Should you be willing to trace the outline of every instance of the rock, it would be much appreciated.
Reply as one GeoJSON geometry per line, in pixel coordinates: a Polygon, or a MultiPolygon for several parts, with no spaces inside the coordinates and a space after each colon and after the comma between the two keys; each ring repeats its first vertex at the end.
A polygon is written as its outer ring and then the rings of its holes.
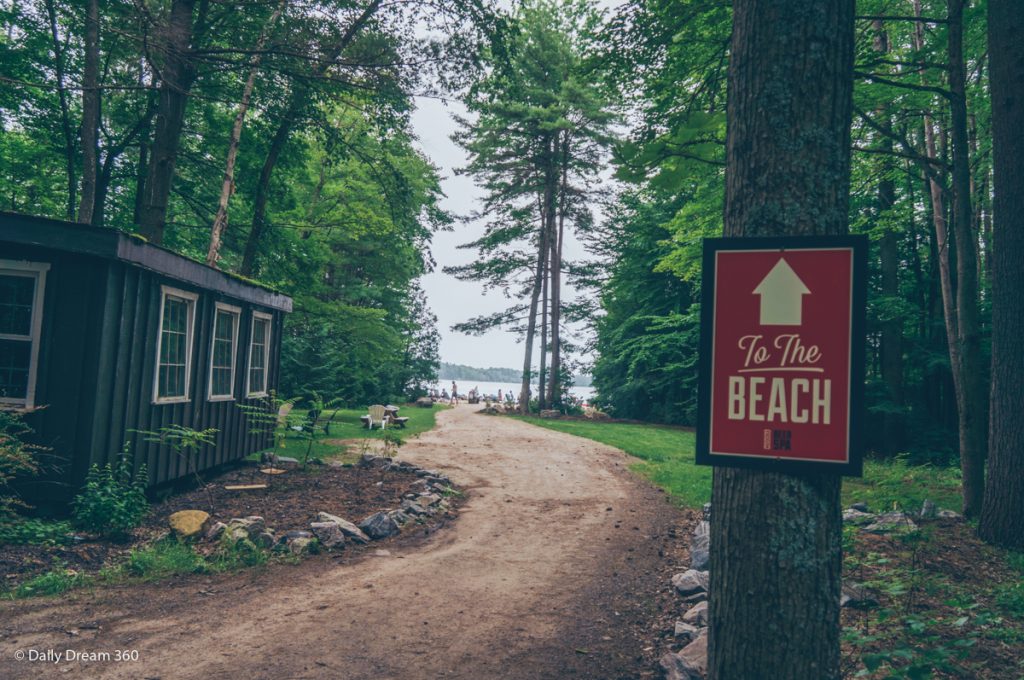
{"type": "Polygon", "coordinates": [[[859,510],[853,507],[851,507],[843,511],[842,515],[842,519],[844,523],[859,525],[867,524],[872,522],[876,519],[876,515],[859,510]]]}
{"type": "Polygon", "coordinates": [[[691,538],[690,547],[691,568],[700,571],[706,571],[710,563],[710,537],[709,532],[710,528],[708,520],[702,520],[695,528],[691,538]]]}
{"type": "Polygon", "coordinates": [[[539,417],[547,419],[556,418],[561,417],[561,412],[557,410],[553,409],[544,409],[539,412],[539,417]]]}
{"type": "Polygon", "coordinates": [[[295,555],[300,555],[310,552],[310,547],[313,541],[313,538],[302,537],[298,537],[287,541],[288,551],[295,555]]]}
{"type": "Polygon", "coordinates": [[[284,542],[290,542],[297,539],[312,539],[313,535],[311,532],[302,530],[289,530],[279,539],[284,542]]]}
{"type": "Polygon", "coordinates": [[[703,629],[699,635],[684,648],[677,655],[686,665],[697,673],[697,677],[702,678],[706,676],[708,663],[708,629],[703,629]]]}
{"type": "Polygon", "coordinates": [[[704,601],[708,599],[708,595],[706,591],[698,591],[686,596],[681,597],[683,602],[691,605],[697,603],[704,601]]]}
{"type": "Polygon", "coordinates": [[[210,517],[209,513],[199,510],[185,510],[176,512],[169,516],[168,521],[170,527],[179,538],[190,538],[197,535],[202,532],[206,523],[210,517]]]}
{"type": "Polygon", "coordinates": [[[962,515],[954,511],[946,509],[942,509],[937,512],[936,517],[944,519],[958,519],[962,517],[962,515]]]}
{"type": "Polygon", "coordinates": [[[343,534],[358,543],[365,544],[370,542],[370,538],[352,522],[325,512],[318,512],[318,522],[330,522],[338,525],[343,534]]]}
{"type": "Polygon", "coordinates": [[[402,512],[418,516],[425,516],[431,514],[418,503],[407,499],[402,501],[401,506],[402,512]]]}
{"type": "Polygon", "coordinates": [[[338,524],[334,522],[314,522],[309,525],[312,532],[324,548],[329,549],[344,547],[345,543],[345,536],[338,524]]]}
{"type": "Polygon", "coordinates": [[[697,626],[707,626],[708,622],[708,603],[704,601],[695,605],[691,608],[682,616],[682,622],[697,626]]]}
{"type": "Polygon", "coordinates": [[[867,504],[863,502],[858,502],[853,504],[849,507],[855,510],[866,513],[870,512],[869,508],[867,504]]]}
{"type": "Polygon", "coordinates": [[[664,676],[665,680],[700,680],[702,676],[697,673],[696,669],[692,668],[688,662],[675,653],[669,652],[662,656],[660,663],[664,676]]]}
{"type": "Polygon", "coordinates": [[[421,408],[432,408],[433,404],[433,400],[429,397],[421,397],[416,400],[415,405],[421,408]]]}
{"type": "Polygon", "coordinates": [[[226,530],[222,535],[222,536],[234,541],[243,540],[249,540],[249,533],[244,526],[235,525],[233,526],[228,526],[226,530]]]}
{"type": "Polygon", "coordinates": [[[217,521],[209,525],[204,536],[207,540],[214,541],[219,539],[224,533],[228,526],[222,522],[217,521]]]}
{"type": "Polygon", "coordinates": [[[436,505],[442,501],[442,497],[434,493],[423,493],[418,496],[417,501],[421,506],[427,507],[436,505]]]}
{"type": "Polygon", "coordinates": [[[857,609],[866,609],[879,605],[878,596],[872,591],[860,584],[844,581],[841,588],[840,607],[847,607],[857,609]]]}
{"type": "Polygon", "coordinates": [[[676,590],[681,595],[689,595],[698,592],[706,592],[708,587],[708,581],[709,577],[708,572],[690,569],[682,573],[677,574],[672,577],[672,583],[676,590]]]}
{"type": "Polygon", "coordinates": [[[606,413],[596,409],[585,412],[586,417],[592,420],[599,421],[605,421],[610,420],[610,416],[606,413]]]}
{"type": "Polygon", "coordinates": [[[294,458],[281,456],[276,456],[276,463],[279,464],[297,465],[301,462],[299,460],[294,458]]]}
{"type": "Polygon", "coordinates": [[[275,544],[276,540],[274,533],[270,530],[265,530],[255,534],[249,534],[250,540],[256,545],[262,548],[269,549],[275,544]]]}
{"type": "Polygon", "coordinates": [[[906,513],[897,510],[884,513],[878,516],[874,522],[864,527],[864,531],[878,534],[895,533],[900,534],[911,533],[917,531],[918,527],[906,513]]]}
{"type": "Polygon", "coordinates": [[[936,517],[938,509],[934,502],[928,499],[925,499],[922,505],[919,516],[922,518],[930,519],[936,517]]]}
{"type": "Polygon", "coordinates": [[[371,467],[382,463],[387,463],[387,459],[372,453],[367,452],[362,454],[359,463],[360,467],[371,467]]]}
{"type": "Polygon", "coordinates": [[[246,537],[252,537],[266,530],[266,526],[264,518],[260,516],[250,516],[243,518],[233,518],[228,521],[228,531],[233,535],[244,532],[246,537]]]}
{"type": "Polygon", "coordinates": [[[272,464],[276,462],[277,458],[276,454],[272,451],[264,451],[261,456],[261,463],[272,464]]]}
{"type": "Polygon", "coordinates": [[[674,631],[674,638],[681,639],[685,642],[691,641],[697,637],[700,633],[701,629],[697,627],[682,621],[676,621],[674,631]]]}
{"type": "Polygon", "coordinates": [[[396,509],[397,510],[392,510],[387,513],[391,518],[399,527],[403,526],[413,519],[412,517],[404,512],[396,509]]]}
{"type": "Polygon", "coordinates": [[[379,540],[393,535],[399,532],[399,527],[393,518],[386,513],[382,512],[377,512],[365,518],[358,524],[358,528],[362,530],[367,536],[374,540],[379,540]]]}
{"type": "Polygon", "coordinates": [[[708,502],[703,505],[702,510],[702,518],[704,521],[711,522],[711,516],[712,506],[711,502],[708,502]]]}

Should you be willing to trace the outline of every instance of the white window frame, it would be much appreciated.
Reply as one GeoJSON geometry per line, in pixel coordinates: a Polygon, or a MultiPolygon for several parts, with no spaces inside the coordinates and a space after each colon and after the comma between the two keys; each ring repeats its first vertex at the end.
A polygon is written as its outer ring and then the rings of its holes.
{"type": "Polygon", "coordinates": [[[235,388],[238,342],[242,308],[217,301],[215,305],[211,331],[209,373],[207,400],[212,402],[227,401],[235,401],[234,392],[235,388]],[[218,312],[226,312],[232,315],[231,364],[230,394],[217,395],[213,394],[214,358],[214,352],[216,340],[216,325],[218,312]]]}
{"type": "Polygon", "coordinates": [[[154,371],[153,390],[153,404],[162,404],[185,403],[192,401],[190,395],[195,322],[198,294],[161,284],[161,295],[154,371]],[[186,331],[185,380],[184,396],[159,397],[160,360],[162,348],[163,328],[165,305],[168,295],[188,300],[188,307],[186,331]]]}
{"type": "Polygon", "coordinates": [[[25,398],[19,399],[0,397],[0,404],[9,404],[30,409],[35,407],[35,394],[42,321],[46,275],[50,268],[51,263],[0,259],[0,275],[19,276],[35,279],[35,285],[29,335],[0,333],[0,339],[27,341],[31,342],[27,385],[25,398]]]}
{"type": "Polygon", "coordinates": [[[273,315],[253,310],[250,326],[250,333],[248,347],[248,358],[246,368],[246,394],[248,398],[264,397],[268,395],[270,350],[273,324],[273,315]],[[264,342],[264,389],[259,392],[253,392],[250,386],[252,365],[252,354],[255,323],[257,319],[262,319],[267,321],[267,331],[264,342]]]}

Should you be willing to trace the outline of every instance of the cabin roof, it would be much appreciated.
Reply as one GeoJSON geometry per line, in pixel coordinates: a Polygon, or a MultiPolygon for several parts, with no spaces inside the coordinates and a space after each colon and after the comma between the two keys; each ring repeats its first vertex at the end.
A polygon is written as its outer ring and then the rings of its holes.
{"type": "Polygon", "coordinates": [[[292,298],[256,282],[249,281],[179,255],[165,248],[151,244],[141,237],[110,228],[96,227],[47,218],[0,211],[0,241],[16,243],[122,261],[206,289],[222,293],[234,298],[286,312],[292,312],[292,298]]]}

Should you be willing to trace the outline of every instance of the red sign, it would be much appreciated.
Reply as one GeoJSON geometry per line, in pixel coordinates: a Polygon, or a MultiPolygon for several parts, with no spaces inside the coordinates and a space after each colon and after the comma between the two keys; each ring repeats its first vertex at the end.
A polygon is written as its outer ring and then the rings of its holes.
{"type": "Polygon", "coordinates": [[[863,384],[864,251],[867,241],[862,237],[792,237],[768,239],[709,239],[705,241],[703,285],[700,411],[697,463],[788,470],[830,470],[837,473],[860,475],[860,413],[863,384]]]}

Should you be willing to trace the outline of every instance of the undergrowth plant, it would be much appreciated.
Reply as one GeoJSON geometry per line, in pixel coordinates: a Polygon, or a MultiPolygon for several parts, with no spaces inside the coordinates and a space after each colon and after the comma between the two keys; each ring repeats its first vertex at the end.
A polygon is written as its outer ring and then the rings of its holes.
{"type": "Polygon", "coordinates": [[[141,523],[148,510],[148,504],[145,494],[148,474],[144,463],[133,475],[126,445],[124,450],[117,458],[113,464],[109,463],[101,467],[95,464],[90,467],[85,484],[72,503],[72,514],[75,524],[82,529],[110,537],[122,537],[141,523]]]}
{"type": "Polygon", "coordinates": [[[27,507],[12,487],[12,483],[16,478],[29,476],[37,474],[40,468],[35,455],[46,448],[26,442],[26,435],[31,434],[32,430],[17,412],[0,409],[0,525],[14,521],[16,509],[27,507]]]}
{"type": "Polygon", "coordinates": [[[144,436],[146,441],[168,446],[180,457],[185,459],[188,471],[192,473],[198,486],[207,491],[211,512],[215,504],[213,495],[206,486],[198,471],[198,459],[199,451],[205,446],[216,447],[215,436],[219,430],[215,428],[209,428],[202,430],[198,430],[182,425],[175,424],[152,431],[135,431],[144,436]]]}

